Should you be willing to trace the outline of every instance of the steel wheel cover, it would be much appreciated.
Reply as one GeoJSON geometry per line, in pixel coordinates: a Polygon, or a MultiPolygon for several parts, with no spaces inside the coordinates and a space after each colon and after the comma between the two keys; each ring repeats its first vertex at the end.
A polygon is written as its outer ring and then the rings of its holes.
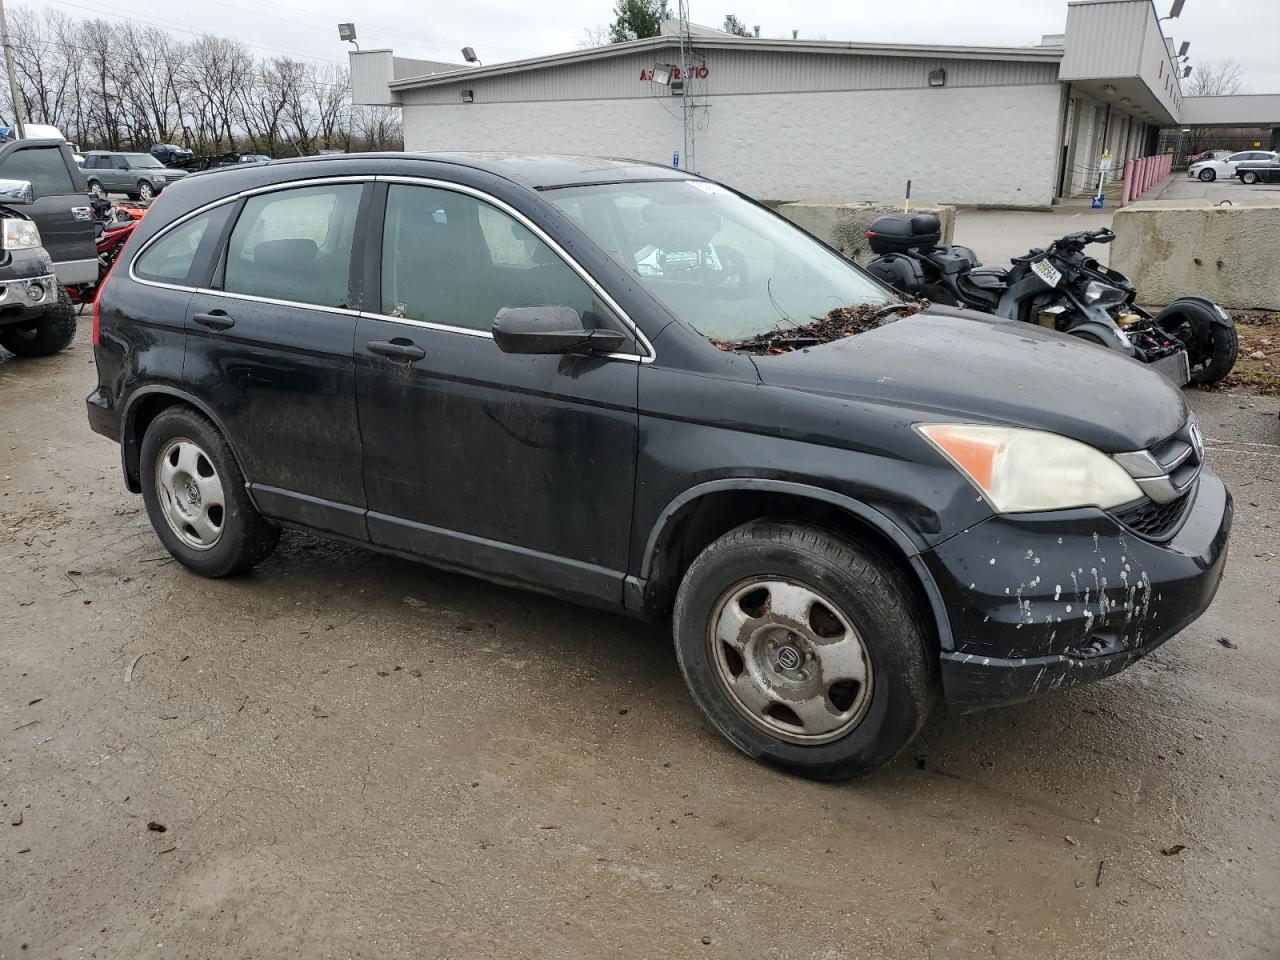
{"type": "Polygon", "coordinates": [[[726,590],[714,606],[708,632],[709,652],[715,678],[736,709],[757,728],[778,740],[813,746],[846,737],[863,719],[870,703],[873,683],[870,653],[849,617],[835,603],[808,585],[781,578],[760,578],[740,582],[726,590]]]}
{"type": "Polygon", "coordinates": [[[221,481],[210,459],[200,446],[188,438],[178,437],[166,442],[157,456],[155,466],[156,495],[160,510],[173,533],[189,548],[202,551],[214,548],[223,535],[226,510],[225,495],[221,481]]]}

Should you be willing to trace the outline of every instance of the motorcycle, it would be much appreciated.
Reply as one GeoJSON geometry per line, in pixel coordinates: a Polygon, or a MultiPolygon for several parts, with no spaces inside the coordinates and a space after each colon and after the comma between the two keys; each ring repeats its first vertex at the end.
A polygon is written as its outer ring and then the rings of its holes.
{"type": "Polygon", "coordinates": [[[971,249],[957,245],[941,245],[939,219],[930,213],[878,217],[866,234],[877,257],[866,267],[872,274],[904,294],[1044,326],[1116,350],[1153,367],[1178,385],[1215,383],[1230,373],[1239,348],[1233,320],[1220,306],[1199,297],[1181,297],[1154,316],[1137,305],[1135,287],[1122,273],[1104,266],[1084,252],[1088,244],[1113,242],[1116,234],[1109,229],[1075,232],[1013,260],[1009,270],[983,267],[971,249]]]}
{"type": "Polygon", "coordinates": [[[115,205],[104,199],[93,199],[91,203],[95,225],[95,243],[99,265],[98,277],[95,282],[69,285],[65,288],[73,303],[79,305],[92,303],[98,287],[106,276],[145,212],[145,208],[130,204],[115,205]]]}

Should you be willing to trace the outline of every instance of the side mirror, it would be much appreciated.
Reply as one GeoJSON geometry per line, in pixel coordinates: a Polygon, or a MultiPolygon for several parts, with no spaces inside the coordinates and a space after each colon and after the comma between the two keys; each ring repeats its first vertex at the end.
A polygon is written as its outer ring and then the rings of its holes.
{"type": "Polygon", "coordinates": [[[501,309],[496,316],[492,329],[495,342],[502,352],[517,354],[575,354],[592,355],[616,352],[625,346],[627,338],[619,332],[603,329],[586,330],[577,311],[567,306],[540,306],[536,307],[509,307],[501,309]]]}
{"type": "Polygon", "coordinates": [[[19,205],[25,205],[33,203],[35,198],[32,185],[28,180],[0,179],[0,204],[19,205]]]}

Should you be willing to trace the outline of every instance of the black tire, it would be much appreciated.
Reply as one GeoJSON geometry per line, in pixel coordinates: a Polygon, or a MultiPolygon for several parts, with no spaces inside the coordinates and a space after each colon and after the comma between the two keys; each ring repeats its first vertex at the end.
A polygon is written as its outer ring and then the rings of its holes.
{"type": "Polygon", "coordinates": [[[31,322],[0,328],[0,345],[15,355],[21,357],[40,357],[54,354],[66,348],[74,339],[77,327],[76,311],[64,288],[59,287],[57,302],[47,308],[38,318],[31,322]]]}
{"type": "Polygon", "coordinates": [[[148,182],[144,180],[138,182],[136,194],[139,200],[149,201],[155,197],[155,191],[152,185],[148,182]]]}
{"type": "Polygon", "coordinates": [[[1248,185],[1252,185],[1258,181],[1258,175],[1252,171],[1244,171],[1239,174],[1241,182],[1248,185]]]}
{"type": "Polygon", "coordinates": [[[1198,176],[1199,180],[1203,182],[1212,182],[1216,180],[1216,171],[1210,168],[1202,169],[1198,176]]]}
{"type": "Polygon", "coordinates": [[[187,406],[174,406],[160,413],[148,426],[141,445],[140,468],[142,495],[154,530],[171,555],[189,569],[202,576],[218,578],[245,572],[270,555],[280,537],[280,529],[267,521],[259,514],[248,496],[243,475],[228,442],[207,417],[187,406]],[[220,534],[212,545],[204,549],[196,549],[184,542],[166,517],[166,512],[157,483],[159,458],[170,442],[191,441],[204,456],[221,486],[224,503],[219,519],[220,534]]]}
{"type": "Polygon", "coordinates": [[[1104,342],[1099,336],[1089,331],[1083,331],[1079,332],[1073,331],[1067,331],[1070,335],[1075,337],[1080,340],[1105,349],[1112,349],[1109,345],[1104,342]]]}
{"type": "Polygon", "coordinates": [[[1238,336],[1234,323],[1222,324],[1211,306],[1198,300],[1181,300],[1169,305],[1155,317],[1157,325],[1169,335],[1179,340],[1187,347],[1190,370],[1190,382],[1199,385],[1210,385],[1218,382],[1227,376],[1233,368],[1238,356],[1238,336]]]}
{"type": "MultiPolygon", "coordinates": [[[[707,547],[693,562],[684,577],[675,602],[673,631],[678,664],[694,699],[715,728],[743,753],[779,768],[814,779],[839,780],[865,775],[889,762],[911,742],[924,723],[937,696],[936,655],[931,649],[926,614],[894,565],[877,550],[821,528],[801,523],[756,521],[733,530],[707,547]],[[726,597],[764,577],[785,580],[830,599],[858,634],[870,666],[863,710],[850,729],[834,731],[839,738],[812,744],[792,742],[763,730],[760,719],[750,720],[728,688],[712,634],[713,622],[726,597]]],[[[834,701],[833,686],[822,694],[824,705],[834,701]]],[[[821,666],[817,672],[820,685],[829,682],[821,666]]]]}
{"type": "Polygon", "coordinates": [[[100,199],[106,199],[106,192],[99,181],[90,179],[88,182],[88,193],[100,199]]]}

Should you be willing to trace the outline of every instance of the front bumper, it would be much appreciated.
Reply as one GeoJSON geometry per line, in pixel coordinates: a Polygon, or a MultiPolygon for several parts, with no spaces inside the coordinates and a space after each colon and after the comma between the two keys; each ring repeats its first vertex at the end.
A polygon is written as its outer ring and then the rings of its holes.
{"type": "Polygon", "coordinates": [[[0,280],[0,326],[27,322],[42,315],[48,307],[57,303],[59,287],[57,277],[52,273],[35,276],[0,280]]]}
{"type": "Polygon", "coordinates": [[[1152,651],[1201,615],[1214,598],[1225,565],[1232,514],[1231,497],[1218,475],[1204,468],[1179,531],[1162,545],[1143,539],[1100,510],[1091,508],[1049,513],[995,516],[969,529],[923,555],[948,611],[954,648],[941,654],[941,671],[946,701],[961,708],[1027,699],[1041,692],[1111,676],[1152,651]]]}

